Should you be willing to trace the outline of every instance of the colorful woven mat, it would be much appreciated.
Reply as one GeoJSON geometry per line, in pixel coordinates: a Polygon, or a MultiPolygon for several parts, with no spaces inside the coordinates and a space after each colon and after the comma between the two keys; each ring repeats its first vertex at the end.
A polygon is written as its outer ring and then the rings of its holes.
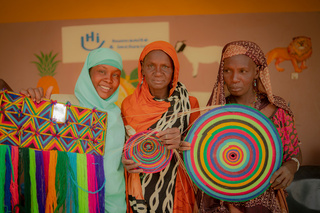
{"type": "Polygon", "coordinates": [[[242,105],[230,104],[210,110],[197,119],[189,131],[185,141],[191,142],[191,150],[184,152],[184,159],[187,170],[191,178],[198,187],[206,193],[211,196],[218,199],[231,202],[240,202],[252,199],[263,193],[270,185],[270,179],[273,173],[281,167],[282,157],[282,143],[278,133],[272,122],[264,115],[253,108],[242,105]]]}
{"type": "Polygon", "coordinates": [[[36,150],[28,148],[20,148],[16,146],[0,145],[0,178],[1,182],[0,187],[0,212],[13,212],[17,213],[22,212],[83,212],[97,213],[104,212],[105,208],[105,185],[106,179],[104,174],[103,156],[98,155],[63,152],[52,150],[50,151],[36,150]]]}
{"type": "Polygon", "coordinates": [[[79,153],[86,153],[100,155],[104,155],[104,149],[107,120],[107,113],[93,109],[83,108],[85,107],[74,106],[69,103],[65,104],[59,103],[55,101],[45,100],[38,103],[34,102],[28,97],[15,93],[7,91],[0,91],[0,144],[31,148],[39,150],[54,150],[79,153]]]}
{"type": "Polygon", "coordinates": [[[154,173],[159,172],[165,168],[169,163],[172,157],[172,150],[168,150],[165,146],[163,146],[160,140],[156,135],[157,132],[151,131],[144,131],[136,134],[130,137],[126,143],[124,150],[124,154],[126,159],[132,159],[135,163],[140,162],[141,164],[139,168],[143,169],[144,173],[154,173]]]}

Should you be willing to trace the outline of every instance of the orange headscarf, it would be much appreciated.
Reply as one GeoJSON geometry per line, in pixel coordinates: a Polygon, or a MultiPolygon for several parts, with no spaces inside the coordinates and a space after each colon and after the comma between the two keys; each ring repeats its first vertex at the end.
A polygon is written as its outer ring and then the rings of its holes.
{"type": "Polygon", "coordinates": [[[138,132],[146,130],[155,123],[161,118],[162,114],[166,112],[170,106],[170,102],[166,101],[158,101],[154,99],[155,97],[151,95],[148,85],[143,79],[141,68],[141,64],[148,53],[154,50],[161,50],[167,54],[173,61],[174,67],[172,83],[170,86],[169,98],[174,91],[176,87],[178,82],[179,72],[180,67],[178,59],[177,54],[174,48],[170,43],[163,41],[156,41],[147,45],[143,50],[141,54],[139,59],[138,70],[139,83],[133,94],[129,96],[123,101],[121,109],[125,126],[126,125],[129,125],[135,129],[137,133],[138,132]]]}

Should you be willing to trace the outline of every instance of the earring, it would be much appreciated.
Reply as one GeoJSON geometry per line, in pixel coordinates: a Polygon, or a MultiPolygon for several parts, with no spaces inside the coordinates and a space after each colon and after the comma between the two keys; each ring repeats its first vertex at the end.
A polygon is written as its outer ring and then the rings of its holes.
{"type": "Polygon", "coordinates": [[[144,77],[144,76],[143,74],[141,83],[139,87],[140,89],[143,83],[144,77]]]}
{"type": "Polygon", "coordinates": [[[255,78],[253,82],[254,83],[254,87],[258,86],[257,85],[257,80],[255,78]]]}

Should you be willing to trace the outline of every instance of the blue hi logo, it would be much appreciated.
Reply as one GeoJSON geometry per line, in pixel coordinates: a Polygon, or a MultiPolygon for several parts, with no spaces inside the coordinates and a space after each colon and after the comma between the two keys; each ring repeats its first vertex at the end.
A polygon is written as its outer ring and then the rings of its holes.
{"type": "Polygon", "coordinates": [[[100,42],[99,33],[96,33],[96,38],[93,31],[90,35],[89,33],[84,37],[85,36],[81,36],[81,45],[84,50],[91,51],[95,49],[97,49],[101,47],[103,46],[101,45],[103,45],[105,41],[103,40],[101,43],[100,42]],[[98,47],[91,49],[85,47],[85,44],[89,44],[87,43],[96,44],[98,45],[98,47]],[[99,46],[99,42],[100,44],[99,46]]]}

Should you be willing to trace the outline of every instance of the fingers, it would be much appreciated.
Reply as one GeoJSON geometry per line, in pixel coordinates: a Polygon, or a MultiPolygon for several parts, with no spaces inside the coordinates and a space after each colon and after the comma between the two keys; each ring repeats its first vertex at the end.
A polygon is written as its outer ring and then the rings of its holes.
{"type": "Polygon", "coordinates": [[[25,90],[24,89],[20,90],[20,93],[27,96],[27,97],[32,98],[30,99],[38,103],[41,101],[42,101],[43,97],[44,97],[43,92],[43,88],[39,87],[40,88],[29,88],[25,90]]]}
{"type": "Polygon", "coordinates": [[[28,97],[30,97],[30,94],[28,94],[28,91],[24,89],[21,89],[19,92],[19,93],[28,97]]]}
{"type": "Polygon", "coordinates": [[[38,104],[41,100],[42,102],[42,100],[44,96],[44,92],[42,87],[38,87],[40,88],[37,88],[34,90],[36,97],[35,99],[38,104]]]}
{"type": "Polygon", "coordinates": [[[271,187],[275,189],[275,190],[288,187],[291,183],[294,177],[290,171],[287,167],[283,165],[273,174],[270,180],[271,186],[271,187]]]}
{"type": "Polygon", "coordinates": [[[48,88],[46,92],[45,97],[47,99],[51,99],[51,95],[54,87],[53,86],[51,86],[49,87],[48,88]]]}
{"type": "Polygon", "coordinates": [[[191,149],[191,143],[183,141],[181,141],[179,149],[179,151],[186,151],[191,149]]]}
{"type": "Polygon", "coordinates": [[[142,163],[136,163],[132,160],[130,159],[126,159],[123,155],[122,159],[122,163],[126,170],[130,173],[142,173],[143,171],[143,169],[138,169],[141,164],[142,163]]]}
{"type": "Polygon", "coordinates": [[[180,130],[177,128],[170,128],[163,131],[158,132],[157,135],[160,139],[161,140],[163,145],[168,149],[178,149],[181,141],[181,137],[180,130]]]}

